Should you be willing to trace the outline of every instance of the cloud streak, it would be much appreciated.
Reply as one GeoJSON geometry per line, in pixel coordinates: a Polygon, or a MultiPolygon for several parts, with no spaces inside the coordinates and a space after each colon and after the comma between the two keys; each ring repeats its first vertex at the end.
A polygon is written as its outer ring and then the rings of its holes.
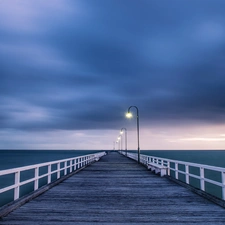
{"type": "MultiPolygon", "coordinates": [[[[105,130],[116,130],[124,126],[124,113],[130,105],[138,105],[141,115],[141,124],[144,129],[152,128],[164,124],[168,129],[175,124],[224,124],[225,120],[224,112],[225,80],[224,72],[225,46],[225,18],[223,10],[225,2],[221,0],[192,1],[146,1],[126,0],[66,1],[21,1],[1,0],[0,5],[0,95],[1,99],[0,112],[0,128],[2,132],[12,129],[12,134],[23,132],[50,132],[66,131],[75,132],[80,130],[88,132],[91,130],[95,132],[105,130]]],[[[4,144],[6,139],[10,142],[10,137],[4,136],[4,144]]],[[[2,144],[1,148],[7,145],[2,144]]]]}

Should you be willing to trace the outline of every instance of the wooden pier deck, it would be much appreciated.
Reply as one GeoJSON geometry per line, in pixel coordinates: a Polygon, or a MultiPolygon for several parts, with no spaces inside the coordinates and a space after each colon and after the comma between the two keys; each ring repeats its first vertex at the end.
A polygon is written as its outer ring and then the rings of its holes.
{"type": "Polygon", "coordinates": [[[149,224],[166,225],[183,224],[214,225],[225,224],[225,209],[224,209],[165,178],[153,174],[144,167],[129,159],[117,153],[110,153],[99,161],[87,167],[78,173],[36,198],[19,208],[0,220],[0,225],[52,225],[65,224],[70,225],[74,224],[78,225],[99,224],[149,224]]]}

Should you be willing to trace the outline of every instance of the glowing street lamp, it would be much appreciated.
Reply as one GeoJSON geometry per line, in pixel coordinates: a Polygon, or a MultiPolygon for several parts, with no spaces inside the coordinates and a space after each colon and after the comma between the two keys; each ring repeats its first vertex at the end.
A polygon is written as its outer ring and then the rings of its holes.
{"type": "Polygon", "coordinates": [[[127,113],[126,114],[127,119],[128,118],[132,118],[133,116],[131,112],[130,113],[130,109],[133,107],[136,108],[137,114],[137,118],[136,116],[137,120],[137,134],[138,148],[138,163],[140,163],[140,152],[139,137],[139,111],[137,107],[138,106],[130,106],[128,109],[127,113]]]}
{"type": "MultiPolygon", "coordinates": [[[[131,112],[127,112],[126,115],[127,118],[132,118],[133,116],[131,112]]],[[[128,108],[128,110],[129,110],[129,109],[128,108]]]]}
{"type": "Polygon", "coordinates": [[[127,129],[125,128],[121,128],[120,134],[122,135],[123,133],[123,129],[125,132],[125,145],[126,157],[127,155],[127,129]]]}
{"type": "Polygon", "coordinates": [[[121,137],[120,135],[117,139],[118,145],[118,150],[121,150],[121,137]],[[120,147],[119,145],[120,142],[120,147]]]}

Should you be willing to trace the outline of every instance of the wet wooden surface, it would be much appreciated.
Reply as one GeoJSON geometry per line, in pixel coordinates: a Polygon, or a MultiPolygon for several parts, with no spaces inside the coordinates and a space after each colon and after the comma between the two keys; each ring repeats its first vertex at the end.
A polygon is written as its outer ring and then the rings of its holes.
{"type": "Polygon", "coordinates": [[[133,161],[122,156],[117,153],[110,153],[99,161],[87,167],[78,173],[11,213],[7,216],[0,220],[0,224],[5,225],[35,225],[39,224],[46,225],[52,225],[65,224],[70,225],[74,224],[78,225],[95,224],[168,224],[172,225],[177,224],[220,225],[225,224],[225,211],[224,209],[165,178],[162,178],[152,173],[142,166],[133,161]]]}

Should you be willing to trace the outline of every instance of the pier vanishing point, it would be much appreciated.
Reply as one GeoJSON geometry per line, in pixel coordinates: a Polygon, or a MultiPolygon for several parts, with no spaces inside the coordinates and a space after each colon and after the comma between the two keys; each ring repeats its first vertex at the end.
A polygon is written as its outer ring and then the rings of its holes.
{"type": "MultiPolygon", "coordinates": [[[[1,214],[0,225],[50,225],[67,224],[65,225],[106,224],[112,225],[119,224],[158,224],[172,225],[177,224],[220,225],[225,224],[225,209],[220,206],[197,194],[189,189],[178,184],[167,177],[162,177],[150,171],[145,166],[116,152],[112,152],[102,157],[99,161],[93,162],[79,170],[66,175],[66,179],[51,188],[39,195],[34,197],[35,191],[23,201],[28,201],[10,212],[15,204],[11,204],[6,207],[2,207],[0,211],[1,214]]],[[[17,204],[22,200],[16,200],[17,204]]],[[[51,184],[45,185],[50,186],[51,184]]]]}

